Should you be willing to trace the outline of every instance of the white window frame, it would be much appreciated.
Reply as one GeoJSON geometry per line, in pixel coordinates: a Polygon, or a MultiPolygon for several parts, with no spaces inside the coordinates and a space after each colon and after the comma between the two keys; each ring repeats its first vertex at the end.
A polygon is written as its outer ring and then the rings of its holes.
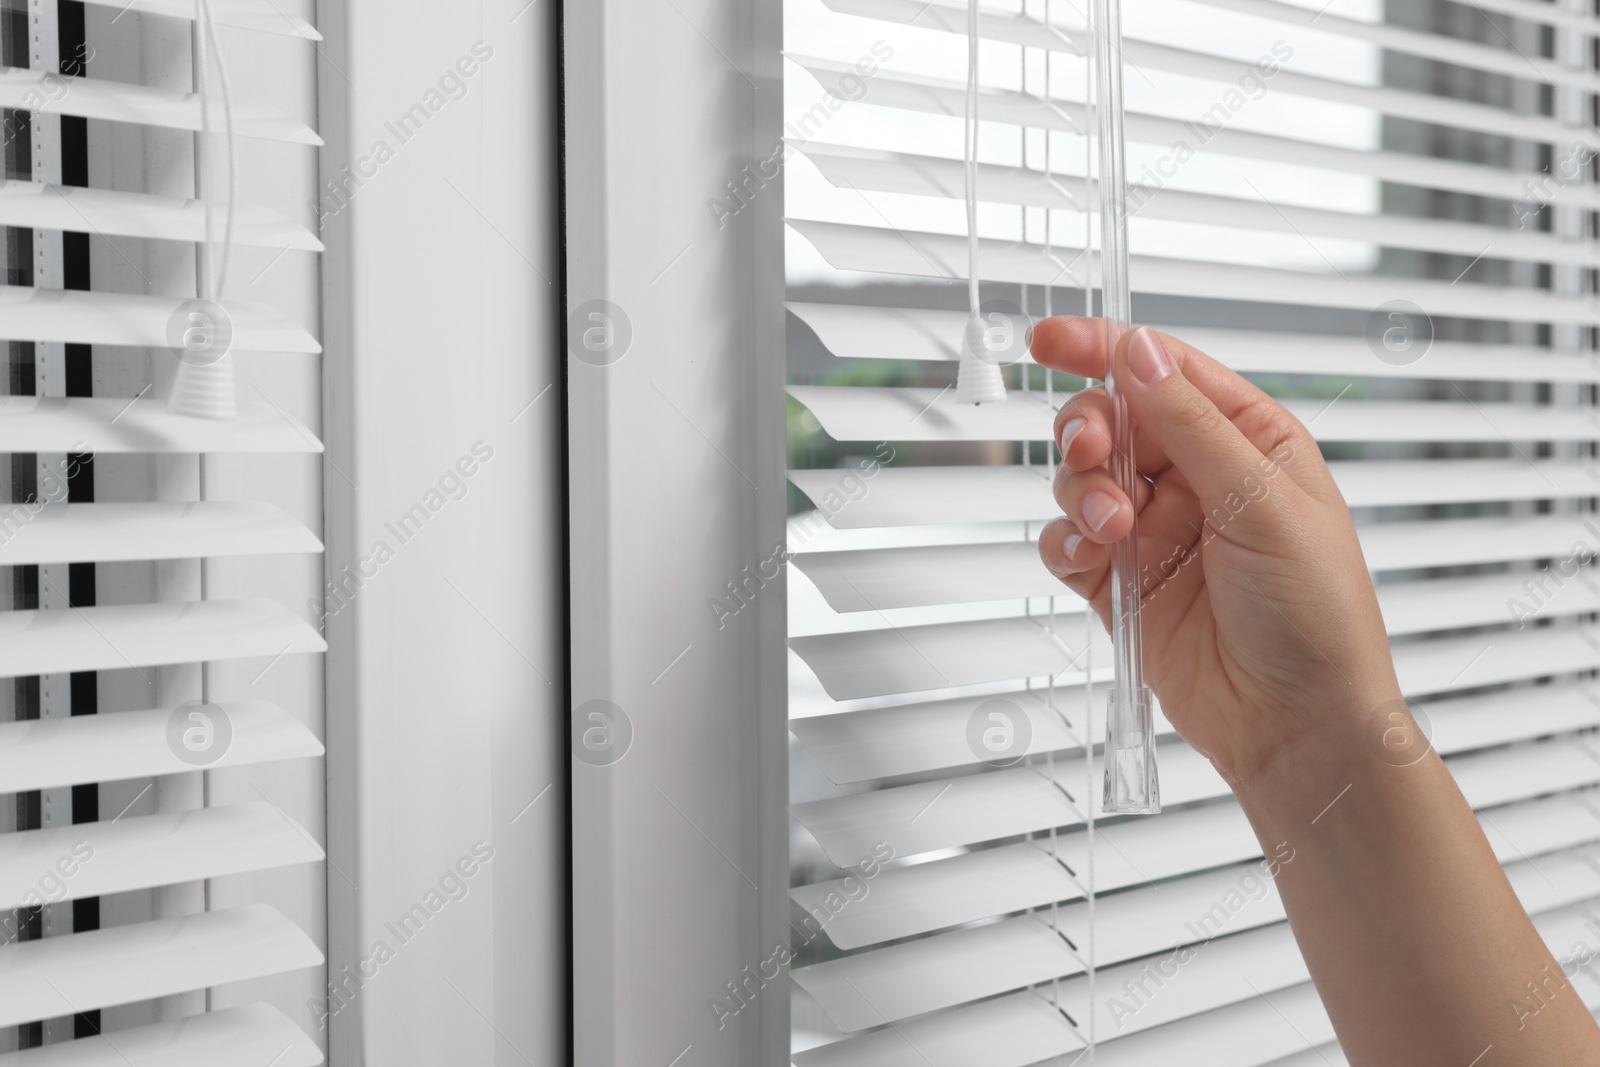
{"type": "Polygon", "coordinates": [[[440,913],[438,935],[407,943],[330,1023],[330,1063],[564,1063],[567,1049],[563,546],[559,335],[556,6],[496,0],[455,0],[445,7],[395,4],[388,0],[322,0],[319,6],[321,179],[340,183],[380,138],[397,150],[323,225],[324,397],[327,572],[330,578],[365,555],[390,522],[479,439],[495,451],[468,489],[327,624],[329,975],[360,965],[387,922],[405,911],[476,841],[490,842],[495,858],[470,881],[469,895],[440,913]],[[453,100],[402,146],[384,130],[480,39],[494,50],[453,100]]]}
{"type": "MultiPolygon", "coordinates": [[[[789,1062],[788,972],[785,966],[721,1029],[709,1003],[789,945],[785,600],[782,576],[753,585],[751,603],[721,627],[709,605],[785,545],[783,182],[770,163],[782,135],[781,4],[726,0],[690,5],[638,0],[569,0],[563,5],[567,424],[571,582],[571,695],[575,712],[595,698],[615,702],[632,720],[631,748],[613,764],[572,760],[573,1062],[585,1064],[694,1062],[732,1067],[789,1062]],[[608,365],[577,357],[595,299],[623,308],[633,335],[625,355],[608,365]],[[749,181],[749,205],[730,220],[707,207],[725,198],[729,181],[749,181]]],[[[575,754],[589,720],[573,723],[575,754]]]]}

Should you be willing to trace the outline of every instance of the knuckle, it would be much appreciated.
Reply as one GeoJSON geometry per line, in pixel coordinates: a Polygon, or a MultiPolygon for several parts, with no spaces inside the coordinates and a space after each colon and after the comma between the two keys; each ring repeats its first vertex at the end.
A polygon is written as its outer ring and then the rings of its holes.
{"type": "Polygon", "coordinates": [[[1196,391],[1174,406],[1168,415],[1168,420],[1176,428],[1190,435],[1205,435],[1215,430],[1223,420],[1221,412],[1205,397],[1196,391]]]}

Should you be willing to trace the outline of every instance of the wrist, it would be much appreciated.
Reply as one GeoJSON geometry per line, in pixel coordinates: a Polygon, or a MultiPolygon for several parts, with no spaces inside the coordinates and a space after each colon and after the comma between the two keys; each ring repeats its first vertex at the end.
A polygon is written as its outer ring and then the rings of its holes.
{"type": "Polygon", "coordinates": [[[1316,820],[1353,784],[1377,773],[1398,774],[1421,764],[1432,756],[1431,742],[1410,713],[1396,686],[1375,688],[1372,697],[1342,701],[1334,707],[1321,709],[1297,732],[1272,747],[1257,764],[1230,780],[1233,790],[1253,824],[1279,813],[1304,823],[1316,820]]]}

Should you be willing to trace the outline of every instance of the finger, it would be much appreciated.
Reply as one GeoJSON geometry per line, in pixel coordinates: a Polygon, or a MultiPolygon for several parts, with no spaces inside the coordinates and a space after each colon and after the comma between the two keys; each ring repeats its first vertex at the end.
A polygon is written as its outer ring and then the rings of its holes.
{"type": "Polygon", "coordinates": [[[1265,400],[1283,416],[1274,422],[1269,411],[1247,415],[1259,432],[1271,439],[1252,440],[1215,401],[1185,375],[1190,365],[1199,366],[1198,362],[1180,365],[1154,330],[1141,327],[1125,336],[1118,349],[1117,387],[1127,399],[1131,414],[1144,431],[1160,441],[1165,452],[1205,506],[1246,492],[1277,471],[1269,455],[1295,435],[1298,423],[1272,401],[1265,400]]]}
{"type": "Polygon", "coordinates": [[[1086,538],[1076,523],[1067,518],[1058,518],[1050,521],[1041,532],[1039,542],[1041,558],[1050,572],[1062,578],[1089,573],[1105,565],[1109,560],[1109,551],[1106,546],[1094,542],[1086,538]]]}
{"type": "Polygon", "coordinates": [[[1061,452],[1063,463],[1074,470],[1087,470],[1106,464],[1112,453],[1110,400],[1103,388],[1098,388],[1077,393],[1057,412],[1054,427],[1055,439],[1061,452]]]}
{"type": "Polygon", "coordinates": [[[1075,523],[1063,517],[1048,522],[1039,535],[1038,548],[1041,559],[1047,569],[1070,589],[1084,599],[1106,620],[1109,612],[1109,589],[1106,579],[1109,570],[1110,550],[1085,538],[1075,523]]]}
{"type": "MultiPolygon", "coordinates": [[[[1266,393],[1223,364],[1177,338],[1156,332],[1168,355],[1180,372],[1226,416],[1263,455],[1272,455],[1299,485],[1324,495],[1338,492],[1310,433],[1266,393]]],[[[1031,333],[1031,350],[1040,364],[1070,373],[1103,380],[1106,374],[1108,325],[1104,320],[1062,316],[1036,322],[1031,333]]],[[[1155,477],[1171,460],[1160,449],[1160,442],[1136,427],[1135,442],[1137,463],[1146,476],[1155,477]]]]}
{"type": "Polygon", "coordinates": [[[1107,342],[1109,324],[1104,319],[1073,316],[1055,316],[1034,323],[1029,336],[1029,349],[1035,361],[1049,368],[1089,379],[1101,380],[1105,379],[1111,347],[1107,342]]]}
{"type": "Polygon", "coordinates": [[[1260,452],[1288,471],[1301,487],[1321,493],[1338,493],[1314,438],[1304,425],[1261,389],[1228,367],[1180,339],[1151,330],[1175,365],[1260,452]]]}
{"type": "MultiPolygon", "coordinates": [[[[1076,523],[1085,537],[1102,544],[1112,543],[1127,535],[1133,526],[1136,508],[1104,467],[1075,473],[1062,466],[1057,472],[1053,487],[1056,501],[1066,515],[1076,523]]],[[[1149,498],[1149,486],[1141,480],[1137,505],[1142,508],[1149,498]]]]}
{"type": "MultiPolygon", "coordinates": [[[[1086,470],[1107,463],[1117,446],[1113,435],[1111,401],[1104,388],[1097,387],[1077,393],[1057,412],[1054,425],[1055,439],[1062,452],[1064,463],[1075,470],[1086,470]]],[[[1133,454],[1139,471],[1149,478],[1156,478],[1171,466],[1157,439],[1134,426],[1133,454]]],[[[1076,320],[1091,323],[1100,320],[1076,320]]]]}

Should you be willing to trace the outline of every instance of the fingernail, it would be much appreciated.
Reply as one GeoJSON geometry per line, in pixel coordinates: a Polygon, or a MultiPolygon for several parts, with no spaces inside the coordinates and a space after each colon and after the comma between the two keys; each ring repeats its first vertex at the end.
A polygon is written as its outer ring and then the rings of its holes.
{"type": "Polygon", "coordinates": [[[1086,420],[1081,417],[1073,417],[1063,424],[1059,441],[1061,455],[1065,457],[1074,439],[1085,428],[1086,420]]]}
{"type": "Polygon", "coordinates": [[[1098,533],[1118,512],[1120,505],[1113,497],[1104,492],[1096,491],[1087,495],[1082,502],[1081,507],[1082,515],[1092,532],[1098,533]]]}
{"type": "Polygon", "coordinates": [[[1135,377],[1142,383],[1151,384],[1168,376],[1173,368],[1163,346],[1153,330],[1146,327],[1138,327],[1129,340],[1128,364],[1135,377]]]}
{"type": "Polygon", "coordinates": [[[1067,534],[1063,542],[1063,551],[1065,556],[1068,561],[1072,561],[1079,546],[1084,539],[1082,535],[1075,532],[1067,534]]]}
{"type": "Polygon", "coordinates": [[[1031,352],[1031,346],[1033,338],[1034,328],[1034,324],[1030,321],[1025,331],[1025,349],[1031,352]]]}

